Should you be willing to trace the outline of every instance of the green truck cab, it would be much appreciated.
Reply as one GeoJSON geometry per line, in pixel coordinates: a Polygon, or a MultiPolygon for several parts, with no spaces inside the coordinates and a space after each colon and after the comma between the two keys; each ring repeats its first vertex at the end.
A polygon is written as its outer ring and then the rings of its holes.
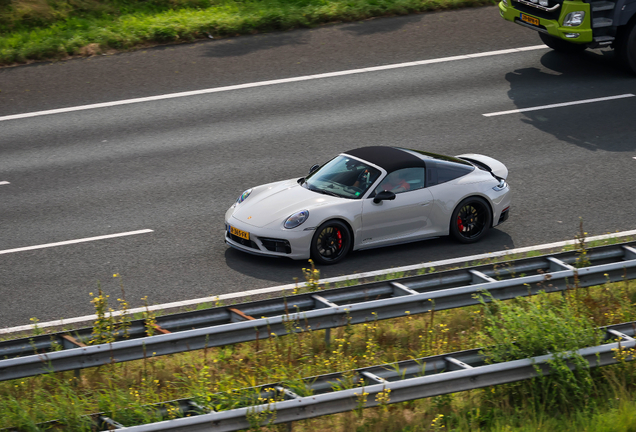
{"type": "Polygon", "coordinates": [[[615,49],[618,58],[629,71],[636,74],[636,0],[598,0],[594,1],[572,0],[502,0],[499,4],[499,10],[502,18],[538,32],[541,39],[546,45],[555,50],[565,52],[583,51],[587,48],[611,47],[615,49]]]}

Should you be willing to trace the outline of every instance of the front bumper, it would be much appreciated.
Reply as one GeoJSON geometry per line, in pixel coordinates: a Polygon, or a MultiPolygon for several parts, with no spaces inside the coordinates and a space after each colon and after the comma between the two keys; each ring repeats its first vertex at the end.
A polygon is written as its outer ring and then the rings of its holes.
{"type": "Polygon", "coordinates": [[[302,226],[292,230],[271,228],[259,228],[245,223],[238,220],[230,215],[225,222],[225,243],[230,246],[241,251],[252,254],[261,256],[282,257],[292,258],[297,260],[310,258],[310,244],[315,230],[311,228],[306,228],[302,226]],[[238,229],[249,233],[249,240],[246,240],[229,233],[229,225],[238,229]]]}
{"type": "Polygon", "coordinates": [[[580,44],[584,44],[593,42],[593,34],[591,26],[590,11],[590,4],[577,1],[564,1],[559,9],[559,14],[553,18],[547,18],[545,13],[537,9],[535,10],[512,0],[507,0],[508,6],[502,1],[498,4],[500,15],[505,19],[536,31],[545,33],[560,39],[573,43],[580,44]],[[562,26],[564,17],[571,12],[584,11],[585,17],[582,24],[576,27],[562,26]],[[539,22],[538,26],[527,23],[521,20],[522,14],[536,18],[539,22]],[[580,34],[575,38],[569,38],[565,34],[580,34]]]}

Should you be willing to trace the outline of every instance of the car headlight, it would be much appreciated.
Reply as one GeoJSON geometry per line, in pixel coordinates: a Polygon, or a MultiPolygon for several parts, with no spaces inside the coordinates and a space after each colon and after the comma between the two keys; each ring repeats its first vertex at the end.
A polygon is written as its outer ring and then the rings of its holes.
{"type": "Polygon", "coordinates": [[[308,219],[309,215],[308,210],[303,210],[293,214],[287,218],[283,226],[288,229],[292,229],[298,227],[308,219]]]}
{"type": "Polygon", "coordinates": [[[580,26],[583,22],[585,16],[585,12],[583,11],[577,11],[569,13],[568,13],[564,20],[563,25],[564,26],[569,26],[571,27],[580,26]]]}
{"type": "Polygon", "coordinates": [[[252,189],[247,189],[249,190],[244,191],[241,195],[237,200],[236,203],[239,204],[243,202],[244,200],[248,198],[252,191],[252,189]]]}

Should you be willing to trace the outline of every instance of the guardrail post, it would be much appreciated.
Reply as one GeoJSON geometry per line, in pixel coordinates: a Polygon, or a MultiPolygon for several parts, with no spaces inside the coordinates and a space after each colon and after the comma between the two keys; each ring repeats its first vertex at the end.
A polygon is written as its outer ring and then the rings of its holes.
{"type": "Polygon", "coordinates": [[[623,246],[622,246],[624,253],[624,258],[625,260],[629,260],[636,259],[636,248],[625,245],[623,246]]]}
{"type": "Polygon", "coordinates": [[[325,329],[325,343],[327,348],[331,347],[330,346],[331,333],[331,329],[330,328],[326,328],[328,329],[325,329]]]}

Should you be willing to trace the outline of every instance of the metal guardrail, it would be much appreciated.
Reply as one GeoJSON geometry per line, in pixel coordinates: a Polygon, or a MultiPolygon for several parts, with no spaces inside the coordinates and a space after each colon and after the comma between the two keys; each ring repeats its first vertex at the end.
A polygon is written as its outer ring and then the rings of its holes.
{"type": "Polygon", "coordinates": [[[478,304],[475,294],[487,290],[493,298],[502,300],[536,294],[540,291],[561,291],[572,287],[576,278],[579,286],[583,287],[636,278],[636,242],[588,249],[586,258],[595,265],[577,269],[572,266],[578,258],[575,251],[552,255],[409,277],[388,281],[370,283],[242,304],[231,307],[220,307],[157,318],[157,328],[162,334],[145,338],[145,324],[143,320],[132,321],[129,331],[132,338],[102,345],[83,346],[90,337],[92,329],[82,329],[71,334],[61,333],[0,342],[0,381],[15,379],[46,373],[87,368],[117,362],[122,362],[266,338],[272,331],[280,336],[286,334],[288,321],[299,321],[306,328],[317,330],[338,327],[348,323],[355,324],[384,319],[416,314],[478,304]],[[53,343],[65,349],[52,352],[53,343]]]}
{"type": "MultiPolygon", "coordinates": [[[[416,359],[305,378],[294,388],[286,387],[284,383],[274,383],[234,391],[235,398],[242,399],[244,407],[216,412],[201,406],[191,399],[182,399],[147,406],[148,411],[160,412],[165,417],[168,410],[177,408],[181,414],[188,417],[136,426],[127,427],[103,413],[98,413],[91,416],[98,430],[122,430],[134,432],[169,431],[196,432],[203,431],[233,431],[250,428],[249,416],[260,413],[266,413],[263,425],[285,423],[354,410],[360,407],[361,402],[360,393],[367,393],[364,408],[380,405],[375,396],[389,388],[389,404],[424,398],[529,379],[541,375],[551,374],[549,360],[554,357],[550,355],[487,365],[480,348],[416,359]],[[272,400],[278,402],[257,404],[259,400],[272,400]],[[310,395],[301,397],[297,392],[310,395]]],[[[619,341],[575,351],[586,360],[591,368],[618,363],[615,357],[617,348],[629,349],[636,347],[636,321],[604,327],[606,341],[619,341]]],[[[634,357],[628,357],[625,361],[633,361],[634,357]]],[[[48,422],[49,426],[55,426],[55,422],[48,422]]]]}

